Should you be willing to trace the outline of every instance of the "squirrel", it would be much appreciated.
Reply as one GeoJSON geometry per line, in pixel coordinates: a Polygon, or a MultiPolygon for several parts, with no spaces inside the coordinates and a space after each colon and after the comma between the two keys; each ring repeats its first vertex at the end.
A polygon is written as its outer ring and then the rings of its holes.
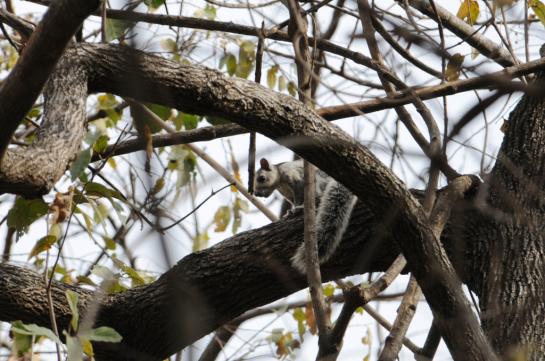
{"type": "MultiPolygon", "coordinates": [[[[316,190],[317,213],[316,220],[316,232],[319,262],[324,263],[330,258],[338,246],[348,225],[352,210],[358,198],[341,184],[336,181],[321,170],[317,170],[315,178],[316,190]]],[[[268,197],[277,189],[295,209],[303,206],[304,196],[304,183],[303,160],[271,164],[263,157],[260,161],[261,168],[256,173],[255,178],[254,195],[261,197],[268,197]]],[[[291,260],[292,266],[302,273],[306,272],[304,245],[300,245],[291,260]]]]}

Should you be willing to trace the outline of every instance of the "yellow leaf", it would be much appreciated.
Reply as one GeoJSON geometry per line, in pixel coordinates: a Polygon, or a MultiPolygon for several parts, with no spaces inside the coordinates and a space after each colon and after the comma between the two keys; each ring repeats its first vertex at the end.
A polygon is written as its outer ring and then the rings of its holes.
{"type": "Polygon", "coordinates": [[[335,287],[331,284],[329,283],[323,287],[324,295],[324,296],[329,297],[333,296],[335,289],[335,287]]]}
{"type": "Polygon", "coordinates": [[[479,3],[475,0],[463,0],[459,8],[457,13],[457,17],[465,21],[472,26],[476,22],[480,12],[479,3]]]}
{"type": "Polygon", "coordinates": [[[164,187],[165,183],[165,181],[163,177],[161,177],[157,179],[153,187],[150,191],[150,194],[156,194],[161,191],[164,187]]]}
{"type": "Polygon", "coordinates": [[[537,0],[529,0],[528,4],[530,6],[534,13],[539,19],[544,26],[545,24],[545,6],[541,1],[537,0]]]}
{"type": "Polygon", "coordinates": [[[453,81],[458,79],[460,74],[461,66],[465,57],[462,55],[458,53],[456,53],[450,58],[446,68],[445,75],[446,80],[449,81],[453,81]]]}
{"type": "Polygon", "coordinates": [[[194,236],[193,248],[193,252],[199,251],[208,247],[208,242],[210,238],[207,231],[203,233],[199,233],[195,238],[194,236]]]}
{"type": "Polygon", "coordinates": [[[222,206],[220,207],[219,207],[214,216],[215,232],[224,232],[227,227],[230,221],[231,215],[231,214],[230,210],[228,206],[222,206]]]}
{"type": "Polygon", "coordinates": [[[97,106],[99,110],[104,110],[113,108],[119,104],[119,103],[115,97],[115,96],[111,94],[105,93],[106,94],[102,94],[97,97],[98,102],[97,106]]]}
{"type": "Polygon", "coordinates": [[[107,162],[110,167],[114,169],[118,168],[117,167],[117,166],[116,162],[114,158],[108,158],[107,162]]]}
{"type": "Polygon", "coordinates": [[[87,356],[91,357],[95,356],[94,355],[92,344],[89,339],[84,338],[80,338],[80,340],[82,347],[83,351],[87,356]]]}

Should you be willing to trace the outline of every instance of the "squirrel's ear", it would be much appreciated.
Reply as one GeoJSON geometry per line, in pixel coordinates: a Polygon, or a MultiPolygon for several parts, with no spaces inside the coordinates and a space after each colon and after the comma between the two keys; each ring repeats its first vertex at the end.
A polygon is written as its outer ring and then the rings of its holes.
{"type": "Polygon", "coordinates": [[[260,165],[263,170],[265,170],[270,171],[270,167],[269,163],[265,158],[261,158],[260,161],[260,165]]]}

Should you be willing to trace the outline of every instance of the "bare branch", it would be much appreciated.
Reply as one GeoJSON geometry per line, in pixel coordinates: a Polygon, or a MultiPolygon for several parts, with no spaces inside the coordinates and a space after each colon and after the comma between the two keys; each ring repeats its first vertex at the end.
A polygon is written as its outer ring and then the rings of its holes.
{"type": "MultiPolygon", "coordinates": [[[[504,67],[512,66],[516,64],[510,54],[500,45],[496,44],[484,36],[478,33],[469,25],[439,5],[435,4],[435,8],[443,26],[455,34],[470,45],[478,50],[483,55],[493,60],[504,67]]],[[[407,0],[409,5],[433,19],[437,21],[436,13],[429,1],[423,0],[407,0]]],[[[397,2],[402,3],[402,0],[396,0],[397,2]]]]}
{"type": "Polygon", "coordinates": [[[385,345],[378,359],[380,361],[393,361],[397,359],[399,352],[401,348],[403,339],[413,318],[419,300],[421,296],[421,291],[415,279],[411,276],[406,292],[398,309],[398,315],[396,318],[389,335],[385,341],[385,345]]]}

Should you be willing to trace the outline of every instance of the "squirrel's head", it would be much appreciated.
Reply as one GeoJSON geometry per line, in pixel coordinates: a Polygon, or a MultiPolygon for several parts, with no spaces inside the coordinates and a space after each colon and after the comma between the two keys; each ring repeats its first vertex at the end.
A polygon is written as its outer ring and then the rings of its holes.
{"type": "Polygon", "coordinates": [[[279,179],[279,175],[276,165],[270,165],[268,161],[264,157],[260,161],[261,168],[256,172],[254,186],[254,195],[261,197],[267,197],[271,195],[276,188],[279,179]]]}

